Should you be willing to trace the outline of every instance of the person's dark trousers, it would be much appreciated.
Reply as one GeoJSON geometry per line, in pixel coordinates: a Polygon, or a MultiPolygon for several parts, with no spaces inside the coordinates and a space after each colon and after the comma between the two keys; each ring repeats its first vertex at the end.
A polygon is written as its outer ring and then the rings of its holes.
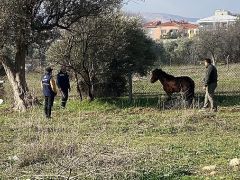
{"type": "Polygon", "coordinates": [[[47,118],[51,118],[51,112],[53,104],[54,98],[54,96],[45,96],[45,101],[44,110],[46,117],[47,118]]]}
{"type": "Polygon", "coordinates": [[[62,91],[62,100],[61,105],[64,109],[65,108],[68,98],[68,90],[64,91],[62,91]]]}

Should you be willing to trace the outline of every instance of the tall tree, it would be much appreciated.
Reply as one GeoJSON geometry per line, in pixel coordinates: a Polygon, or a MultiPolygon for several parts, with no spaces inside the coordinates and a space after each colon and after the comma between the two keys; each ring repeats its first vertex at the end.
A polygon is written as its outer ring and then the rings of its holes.
{"type": "Polygon", "coordinates": [[[223,40],[222,33],[222,29],[216,29],[218,30],[210,31],[206,31],[200,32],[198,42],[198,46],[200,49],[200,51],[204,51],[207,52],[207,56],[209,54],[211,57],[213,61],[213,64],[215,64],[218,58],[219,53],[221,52],[222,44],[222,38],[223,40]]]}
{"type": "Polygon", "coordinates": [[[55,28],[67,29],[82,17],[93,16],[97,15],[104,10],[114,8],[120,4],[121,0],[49,0],[0,0],[0,60],[6,72],[9,81],[12,87],[14,96],[14,105],[15,109],[24,111],[31,103],[32,96],[30,96],[25,76],[25,60],[28,46],[36,40],[39,36],[39,34],[51,31],[55,28]]]}
{"type": "Polygon", "coordinates": [[[149,68],[155,62],[156,57],[152,47],[154,43],[147,37],[142,29],[140,21],[134,17],[129,17],[119,13],[111,13],[109,14],[105,14],[97,18],[90,18],[82,19],[74,25],[72,31],[63,35],[63,39],[53,44],[53,45],[49,50],[49,58],[53,60],[57,59],[61,59],[78,75],[82,78],[87,86],[89,99],[92,100],[94,97],[94,92],[104,89],[108,87],[108,93],[104,93],[110,96],[113,92],[117,96],[121,94],[119,90],[123,91],[125,86],[124,82],[128,74],[137,73],[143,74],[147,72],[149,68]],[[104,86],[100,88],[95,86],[100,84],[104,86]],[[67,57],[64,49],[68,49],[67,57]]]}

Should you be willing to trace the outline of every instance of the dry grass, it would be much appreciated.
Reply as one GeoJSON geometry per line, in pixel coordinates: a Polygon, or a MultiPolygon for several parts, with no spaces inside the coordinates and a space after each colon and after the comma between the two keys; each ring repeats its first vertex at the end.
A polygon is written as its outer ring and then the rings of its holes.
{"type": "Polygon", "coordinates": [[[132,107],[120,108],[116,105],[105,102],[95,101],[91,105],[87,102],[78,103],[72,100],[68,105],[67,109],[63,111],[56,105],[53,113],[54,119],[49,121],[43,117],[41,108],[36,108],[24,114],[12,113],[8,113],[0,117],[1,127],[1,144],[0,157],[1,161],[0,166],[0,174],[3,179],[23,178],[48,179],[133,179],[167,179],[194,178],[198,179],[210,177],[208,173],[201,171],[202,167],[209,165],[216,164],[217,169],[214,177],[219,178],[221,177],[229,179],[239,177],[237,172],[228,167],[228,160],[239,156],[239,139],[240,126],[238,118],[240,112],[232,112],[230,107],[221,109],[225,110],[215,114],[198,112],[197,110],[168,110],[162,111],[155,108],[132,107]]]}
{"type": "MultiPolygon", "coordinates": [[[[112,100],[97,100],[91,103],[86,101],[80,102],[73,97],[71,97],[66,109],[60,109],[59,96],[54,106],[53,117],[50,121],[44,118],[42,107],[36,107],[25,113],[13,112],[7,103],[0,108],[0,179],[101,179],[204,179],[208,178],[219,179],[235,179],[240,178],[239,171],[228,166],[230,159],[240,157],[240,127],[239,114],[240,101],[239,96],[218,96],[217,100],[220,107],[218,113],[199,112],[198,109],[187,109],[179,108],[167,109],[157,97],[135,98],[132,104],[124,98],[112,100]],[[203,166],[217,165],[214,173],[202,171],[203,166]]],[[[37,94],[41,100],[41,92],[39,84],[40,74],[28,74],[31,90],[37,94]]],[[[11,94],[7,93],[5,97],[11,100],[11,94]]],[[[5,89],[9,93],[9,84],[5,89]]],[[[74,90],[71,95],[77,96],[74,90]]]]}

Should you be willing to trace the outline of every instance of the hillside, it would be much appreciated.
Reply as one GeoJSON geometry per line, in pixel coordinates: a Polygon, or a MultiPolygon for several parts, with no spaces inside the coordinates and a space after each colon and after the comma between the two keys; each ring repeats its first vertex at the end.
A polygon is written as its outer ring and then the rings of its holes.
{"type": "Polygon", "coordinates": [[[179,21],[184,20],[188,22],[196,23],[196,22],[199,18],[184,17],[177,15],[168,14],[164,13],[153,13],[143,12],[145,13],[141,13],[138,15],[142,16],[144,20],[149,21],[155,20],[159,20],[163,22],[165,22],[171,20],[175,20],[179,21]]]}

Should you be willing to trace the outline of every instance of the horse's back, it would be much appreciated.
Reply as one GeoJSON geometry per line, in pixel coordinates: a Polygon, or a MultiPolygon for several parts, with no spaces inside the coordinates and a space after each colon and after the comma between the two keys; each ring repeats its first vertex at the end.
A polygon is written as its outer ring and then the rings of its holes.
{"type": "Polygon", "coordinates": [[[191,78],[187,76],[180,76],[178,77],[177,77],[179,84],[180,88],[181,86],[181,91],[184,92],[186,92],[190,97],[194,97],[195,91],[195,83],[192,78],[191,78]]]}
{"type": "Polygon", "coordinates": [[[188,76],[180,76],[176,78],[178,79],[178,81],[182,83],[189,84],[195,87],[195,83],[193,79],[188,76]]]}

